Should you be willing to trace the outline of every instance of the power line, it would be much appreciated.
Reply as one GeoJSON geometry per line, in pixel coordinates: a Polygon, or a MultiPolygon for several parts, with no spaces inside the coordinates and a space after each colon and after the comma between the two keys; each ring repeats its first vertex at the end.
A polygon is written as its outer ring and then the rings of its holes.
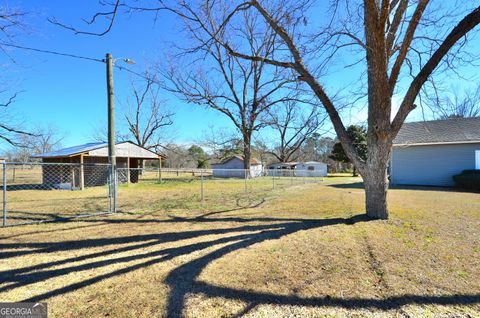
{"type": "MultiPolygon", "coordinates": [[[[0,41],[0,45],[3,46],[11,47],[24,50],[32,51],[42,53],[62,56],[92,61],[98,62],[105,63],[105,59],[101,59],[83,56],[67,53],[55,51],[41,49],[23,46],[11,43],[7,43],[0,41]]],[[[157,85],[161,85],[161,83],[151,78],[149,78],[144,75],[131,70],[125,67],[117,65],[114,65],[117,69],[126,71],[139,77],[157,84],[157,85]]]]}
{"type": "Polygon", "coordinates": [[[160,86],[162,85],[162,83],[152,78],[150,78],[144,75],[131,70],[125,67],[119,65],[115,65],[113,66],[119,69],[119,70],[123,70],[135,75],[153,83],[154,83],[160,86]]]}
{"type": "Polygon", "coordinates": [[[103,59],[98,59],[89,57],[81,56],[73,54],[58,52],[49,50],[45,50],[36,48],[22,46],[10,43],[0,42],[0,45],[5,46],[26,50],[43,53],[57,55],[69,57],[73,58],[82,59],[98,62],[100,62],[104,63],[103,59]]]}

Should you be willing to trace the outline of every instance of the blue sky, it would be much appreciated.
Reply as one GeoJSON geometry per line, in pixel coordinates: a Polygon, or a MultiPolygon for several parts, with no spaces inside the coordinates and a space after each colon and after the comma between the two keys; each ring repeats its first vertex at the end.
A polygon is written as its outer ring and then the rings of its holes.
{"type": "MultiPolygon", "coordinates": [[[[100,63],[13,49],[7,52],[16,59],[14,64],[4,55],[0,55],[0,61],[4,67],[3,80],[10,91],[22,91],[12,109],[18,117],[22,119],[26,126],[46,125],[52,124],[67,135],[62,143],[67,146],[83,143],[91,140],[92,130],[101,123],[106,123],[107,111],[105,65],[100,63]]],[[[20,45],[102,59],[108,51],[115,57],[127,57],[134,60],[138,63],[128,68],[140,73],[150,64],[168,52],[172,42],[181,43],[175,18],[170,14],[162,13],[157,21],[147,14],[141,14],[130,16],[120,15],[111,32],[101,37],[78,35],[47,22],[47,17],[55,17],[65,23],[85,29],[90,28],[83,23],[81,18],[88,18],[99,9],[97,1],[70,1],[60,0],[38,1],[12,1],[1,2],[28,11],[27,34],[19,34],[15,41],[20,45]]],[[[220,127],[231,127],[230,122],[223,115],[196,105],[188,105],[164,91],[162,96],[168,100],[169,107],[177,114],[174,119],[176,142],[186,144],[197,141],[210,126],[220,127]]],[[[127,72],[116,69],[114,74],[117,112],[117,124],[121,123],[120,117],[122,108],[120,101],[124,100],[129,92],[129,81],[132,77],[127,72]]],[[[351,78],[352,69],[339,69],[327,78],[327,87],[339,88],[350,84],[344,80],[351,78]]],[[[352,122],[360,122],[366,119],[366,108],[344,113],[345,124],[352,122]]],[[[424,115],[417,109],[408,120],[422,120],[424,115]]],[[[475,74],[476,70],[469,68],[462,72],[470,76],[475,74]]],[[[102,30],[105,25],[100,23],[93,27],[93,30],[102,30]]]]}
{"type": "MultiPolygon", "coordinates": [[[[71,145],[86,142],[91,138],[91,130],[102,122],[106,123],[107,110],[105,65],[101,63],[14,49],[9,49],[9,53],[15,60],[15,64],[11,63],[6,56],[0,56],[2,64],[8,63],[7,88],[11,91],[22,91],[12,108],[17,117],[21,117],[27,126],[52,124],[67,134],[62,144],[71,145]]],[[[121,15],[111,32],[102,37],[76,35],[69,31],[50,24],[45,18],[54,16],[63,22],[81,27],[85,26],[81,19],[90,17],[98,8],[95,1],[71,1],[52,0],[48,1],[9,1],[10,6],[16,6],[26,9],[30,14],[28,25],[28,35],[19,35],[16,39],[17,44],[31,47],[75,54],[83,56],[102,59],[108,51],[115,57],[127,57],[136,61],[137,65],[126,65],[132,70],[141,73],[149,63],[162,53],[175,38],[174,25],[175,21],[171,15],[165,14],[156,23],[149,17],[139,15],[131,17],[121,15]]],[[[199,139],[210,124],[228,126],[229,124],[221,115],[198,106],[187,105],[165,92],[163,97],[168,99],[169,107],[176,113],[175,120],[176,140],[181,143],[187,143],[199,139]]],[[[120,124],[121,101],[129,94],[131,74],[115,68],[114,75],[118,126],[120,124]]],[[[103,25],[99,24],[95,29],[100,30],[103,25]]]]}

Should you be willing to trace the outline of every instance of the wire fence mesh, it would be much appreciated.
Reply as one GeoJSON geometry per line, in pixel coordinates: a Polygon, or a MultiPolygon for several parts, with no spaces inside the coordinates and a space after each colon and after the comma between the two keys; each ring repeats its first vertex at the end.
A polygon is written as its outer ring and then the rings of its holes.
{"type": "Polygon", "coordinates": [[[311,171],[289,170],[270,170],[258,171],[239,169],[169,169],[156,167],[140,168],[118,168],[114,174],[109,164],[11,163],[1,163],[2,189],[3,225],[16,225],[34,222],[57,221],[75,217],[95,215],[102,213],[117,212],[135,213],[193,209],[228,209],[251,205],[262,201],[268,192],[293,186],[322,182],[324,177],[311,171]]]}
{"type": "Polygon", "coordinates": [[[134,169],[118,168],[118,191],[117,212],[150,212],[162,210],[216,208],[230,208],[247,205],[253,202],[261,201],[267,193],[273,190],[298,185],[322,181],[324,177],[312,175],[308,176],[298,171],[291,170],[278,174],[267,170],[258,172],[241,169],[180,169],[138,168],[134,169]]]}
{"type": "Polygon", "coordinates": [[[3,225],[11,225],[58,220],[81,216],[108,212],[110,203],[109,196],[109,165],[52,164],[46,163],[3,163],[2,168],[2,189],[3,225]]]}

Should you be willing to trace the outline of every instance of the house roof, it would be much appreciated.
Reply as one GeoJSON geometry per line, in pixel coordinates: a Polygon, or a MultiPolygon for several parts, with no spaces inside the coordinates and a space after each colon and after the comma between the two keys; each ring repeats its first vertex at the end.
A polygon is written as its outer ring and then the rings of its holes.
{"type": "Polygon", "coordinates": [[[480,142],[480,117],[476,117],[474,118],[456,118],[441,120],[404,123],[393,143],[395,145],[434,144],[455,143],[459,143],[480,142]]]}
{"type": "MultiPolygon", "coordinates": [[[[219,163],[214,164],[212,165],[217,165],[224,164],[236,158],[237,159],[241,160],[242,162],[244,161],[244,157],[240,155],[234,155],[229,157],[228,157],[224,159],[219,163]]],[[[250,164],[253,165],[261,165],[261,163],[258,159],[254,158],[251,158],[250,160],[250,164]]]]}
{"type": "Polygon", "coordinates": [[[321,164],[325,165],[327,164],[323,162],[313,161],[308,161],[300,163],[303,164],[321,164]]]}
{"type": "Polygon", "coordinates": [[[296,165],[300,163],[298,162],[279,162],[275,163],[269,164],[269,167],[275,166],[284,167],[291,167],[296,165]]]}
{"type": "MultiPolygon", "coordinates": [[[[51,158],[68,157],[80,154],[83,154],[93,156],[104,157],[108,156],[108,143],[102,142],[93,142],[66,148],[32,156],[35,158],[51,158]]],[[[159,155],[151,151],[127,141],[125,142],[120,142],[116,143],[116,157],[126,157],[150,159],[158,159],[159,155]]]]}

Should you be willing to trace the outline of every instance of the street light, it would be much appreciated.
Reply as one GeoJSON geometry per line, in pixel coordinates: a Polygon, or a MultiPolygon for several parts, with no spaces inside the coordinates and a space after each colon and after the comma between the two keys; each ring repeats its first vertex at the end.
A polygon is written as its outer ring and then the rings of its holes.
{"type": "Polygon", "coordinates": [[[111,172],[110,177],[111,183],[113,180],[113,212],[116,212],[116,197],[117,193],[116,184],[116,166],[115,143],[114,113],[114,100],[113,71],[113,67],[116,61],[121,60],[128,64],[132,65],[136,62],[127,58],[119,58],[113,59],[111,54],[107,52],[105,61],[106,65],[107,88],[108,108],[108,148],[109,162],[111,166],[111,172]]]}
{"type": "Polygon", "coordinates": [[[126,58],[124,58],[123,61],[128,64],[131,65],[133,65],[137,63],[133,60],[126,58]]]}

